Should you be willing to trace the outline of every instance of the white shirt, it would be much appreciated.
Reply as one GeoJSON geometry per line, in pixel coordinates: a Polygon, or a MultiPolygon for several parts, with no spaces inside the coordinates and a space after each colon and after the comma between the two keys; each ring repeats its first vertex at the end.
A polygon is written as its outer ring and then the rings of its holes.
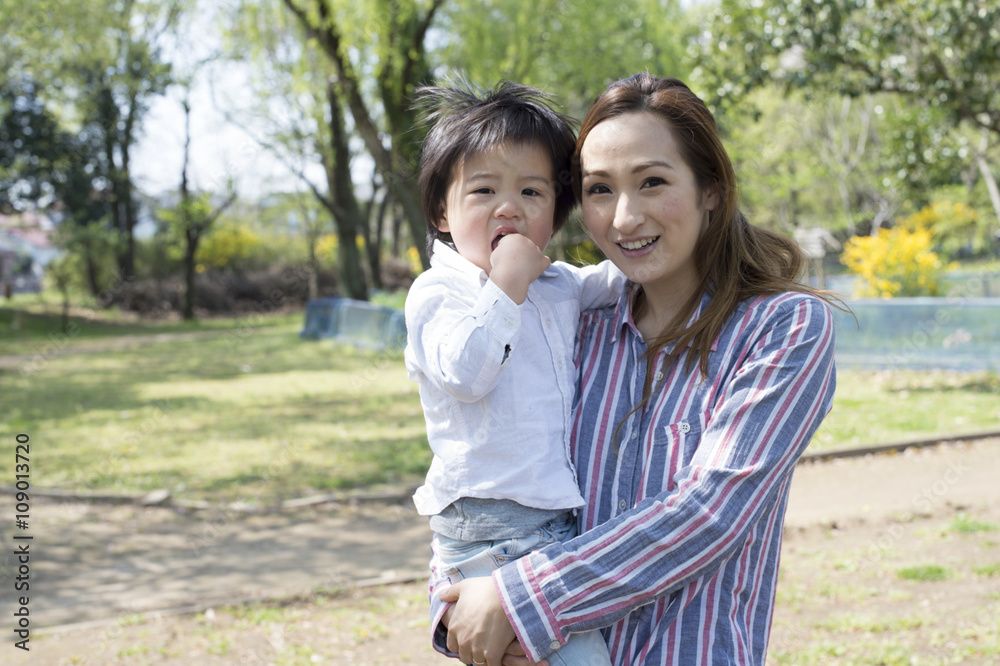
{"type": "Polygon", "coordinates": [[[525,506],[543,509],[570,509],[584,504],[569,454],[569,421],[575,386],[574,340],[581,311],[617,302],[625,277],[608,261],[581,269],[557,261],[530,285],[525,303],[518,306],[477,267],[444,243],[435,241],[430,269],[419,276],[409,290],[405,306],[408,341],[404,356],[409,378],[418,382],[429,442],[434,456],[424,483],[413,496],[421,515],[435,515],[461,497],[513,500],[525,506]]]}

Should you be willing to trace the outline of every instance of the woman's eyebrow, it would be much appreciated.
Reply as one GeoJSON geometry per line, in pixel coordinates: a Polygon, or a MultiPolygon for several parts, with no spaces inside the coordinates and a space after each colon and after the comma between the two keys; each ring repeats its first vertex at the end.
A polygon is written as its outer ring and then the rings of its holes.
{"type": "MultiPolygon", "coordinates": [[[[635,165],[630,169],[630,173],[635,174],[655,167],[659,167],[673,170],[675,167],[670,163],[664,160],[648,160],[635,165]]],[[[583,177],[593,176],[605,178],[610,177],[610,173],[603,169],[595,169],[593,170],[585,170],[581,173],[583,177]]]]}
{"type": "Polygon", "coordinates": [[[665,160],[651,160],[637,164],[633,167],[631,171],[634,174],[655,167],[660,167],[670,169],[674,169],[673,165],[665,160]]]}

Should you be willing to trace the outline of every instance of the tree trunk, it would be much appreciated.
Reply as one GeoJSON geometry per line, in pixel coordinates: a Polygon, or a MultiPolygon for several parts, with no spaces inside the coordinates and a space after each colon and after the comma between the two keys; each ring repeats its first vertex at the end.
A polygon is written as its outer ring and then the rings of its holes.
{"type": "Polygon", "coordinates": [[[997,217],[998,223],[996,237],[1000,240],[1000,190],[990,168],[985,156],[988,145],[989,133],[984,131],[981,145],[979,150],[976,155],[976,163],[986,185],[994,212],[997,217]]]}
{"type": "Polygon", "coordinates": [[[357,244],[357,233],[365,222],[355,194],[350,171],[350,156],[347,133],[339,98],[333,83],[327,85],[327,97],[330,110],[331,154],[326,171],[334,216],[339,242],[338,255],[341,284],[348,297],[360,300],[368,300],[367,285],[363,271],[361,257],[357,244]]]}
{"type": "Polygon", "coordinates": [[[194,310],[196,294],[196,265],[195,258],[200,238],[197,230],[189,227],[186,234],[186,241],[184,261],[185,281],[185,291],[182,309],[182,316],[184,320],[195,320],[194,310]]]}

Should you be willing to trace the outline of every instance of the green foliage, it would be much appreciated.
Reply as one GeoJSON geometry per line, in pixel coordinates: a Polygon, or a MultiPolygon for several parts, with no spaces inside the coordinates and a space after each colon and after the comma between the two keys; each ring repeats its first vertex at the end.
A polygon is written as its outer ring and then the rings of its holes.
{"type": "Polygon", "coordinates": [[[942,294],[944,273],[949,268],[932,249],[932,235],[927,229],[919,228],[912,231],[903,226],[897,226],[891,229],[880,229],[876,236],[853,236],[844,246],[841,262],[862,279],[862,286],[857,297],[934,296],[942,294]]]}
{"type": "Polygon", "coordinates": [[[813,86],[851,95],[878,92],[902,93],[926,106],[944,111],[953,123],[968,122],[1000,134],[1000,109],[996,97],[996,81],[1000,66],[1000,5],[976,0],[899,0],[891,3],[872,0],[834,0],[826,2],[749,3],[738,0],[724,0],[712,12],[702,40],[706,50],[719,49],[730,56],[709,61],[705,71],[717,85],[713,86],[717,103],[739,97],[768,80],[799,86],[813,86]]]}
{"type": "Polygon", "coordinates": [[[696,28],[676,0],[632,0],[592,3],[557,0],[494,0],[448,3],[442,23],[447,41],[435,59],[441,66],[465,72],[470,79],[484,86],[491,86],[502,78],[537,86],[557,95],[571,114],[582,117],[594,99],[607,84],[622,77],[647,70],[656,75],[687,79],[686,43],[696,28]]]}
{"type": "Polygon", "coordinates": [[[935,245],[945,257],[954,259],[963,254],[974,256],[982,254],[991,248],[993,230],[989,219],[980,215],[976,210],[961,202],[941,201],[934,202],[902,220],[901,224],[911,231],[923,228],[931,232],[935,245]]]}

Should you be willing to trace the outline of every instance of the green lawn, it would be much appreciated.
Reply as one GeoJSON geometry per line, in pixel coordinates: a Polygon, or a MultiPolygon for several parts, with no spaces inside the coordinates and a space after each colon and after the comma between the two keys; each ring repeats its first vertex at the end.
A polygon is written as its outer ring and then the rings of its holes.
{"type": "MultiPolygon", "coordinates": [[[[78,321],[75,335],[62,335],[57,316],[40,313],[26,315],[0,309],[0,440],[12,444],[18,432],[31,437],[31,485],[132,493],[166,487],[182,497],[267,502],[324,491],[420,482],[430,460],[416,386],[406,378],[401,352],[360,351],[327,341],[300,341],[301,314],[166,324],[78,321]],[[117,335],[143,336],[165,332],[196,336],[112,350],[117,335]],[[74,346],[91,349],[71,354],[74,346]]],[[[840,373],[835,409],[813,442],[812,449],[865,445],[932,433],[947,434],[1000,426],[1000,381],[996,373],[844,372],[840,373]]],[[[12,456],[1,463],[6,485],[12,483],[12,456]]]]}

